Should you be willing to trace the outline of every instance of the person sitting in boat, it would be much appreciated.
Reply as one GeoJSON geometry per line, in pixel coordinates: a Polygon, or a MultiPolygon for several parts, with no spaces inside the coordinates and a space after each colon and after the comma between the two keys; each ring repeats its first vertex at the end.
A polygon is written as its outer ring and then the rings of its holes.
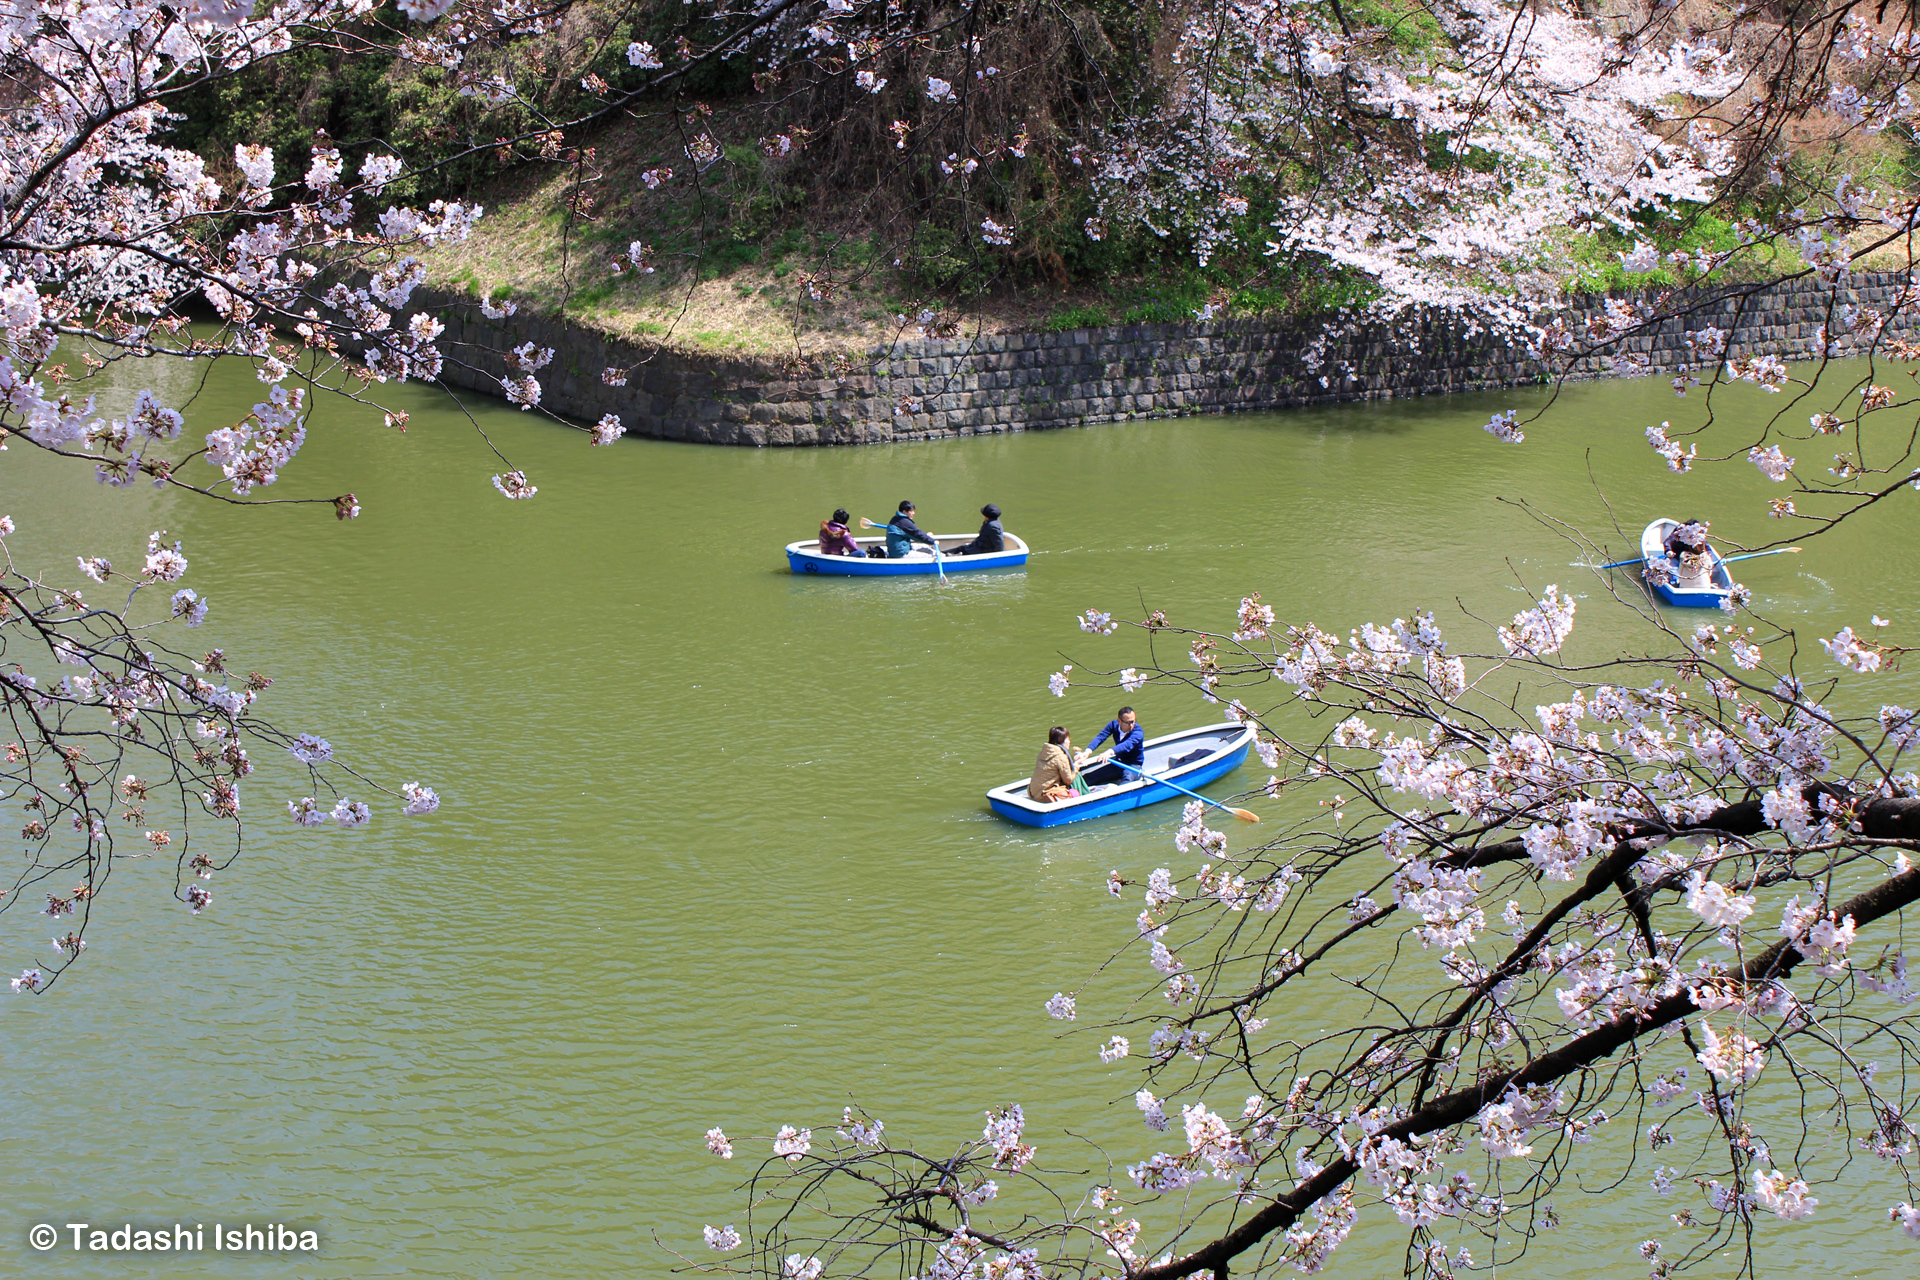
{"type": "Polygon", "coordinates": [[[836,509],[830,519],[822,522],[820,527],[819,550],[821,555],[844,556],[864,558],[866,554],[856,543],[849,530],[850,514],[846,509],[836,509]]]}
{"type": "Polygon", "coordinates": [[[1683,553],[1702,554],[1707,550],[1707,533],[1710,527],[1709,521],[1691,520],[1677,525],[1666,535],[1665,548],[1669,555],[1677,557],[1683,553]]]}
{"type": "Polygon", "coordinates": [[[1686,589],[1706,589],[1712,586],[1712,558],[1708,541],[1709,522],[1695,519],[1676,526],[1667,536],[1664,544],[1668,555],[1678,566],[1676,586],[1686,589]]]}
{"type": "Polygon", "coordinates": [[[1124,783],[1132,780],[1138,775],[1122,769],[1121,765],[1144,766],[1144,729],[1139,725],[1133,707],[1122,707],[1114,719],[1107,724],[1092,741],[1081,761],[1084,780],[1089,786],[1124,783]],[[1111,738],[1114,745],[1108,751],[1093,756],[1103,742],[1111,738]],[[1085,768],[1089,763],[1097,766],[1090,769],[1085,768]]]}
{"type": "Polygon", "coordinates": [[[996,504],[989,503],[982,508],[983,523],[978,536],[972,541],[948,553],[954,555],[998,554],[1005,550],[1004,532],[1000,522],[1001,511],[996,504]]]}
{"type": "Polygon", "coordinates": [[[1048,741],[1039,754],[1028,788],[1029,799],[1043,803],[1054,803],[1071,798],[1077,793],[1072,785],[1075,771],[1070,761],[1070,755],[1073,749],[1070,736],[1064,726],[1055,726],[1048,731],[1048,741]]]}
{"type": "Polygon", "coordinates": [[[886,527],[887,559],[904,559],[913,552],[915,543],[920,543],[933,550],[938,550],[938,544],[933,538],[922,531],[914,522],[915,506],[911,501],[902,501],[899,505],[897,512],[886,527]]]}

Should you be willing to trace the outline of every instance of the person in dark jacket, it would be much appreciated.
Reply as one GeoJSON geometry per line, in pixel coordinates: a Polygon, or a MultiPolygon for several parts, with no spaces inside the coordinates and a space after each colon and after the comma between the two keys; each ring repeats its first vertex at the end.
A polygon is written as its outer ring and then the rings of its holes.
{"type": "Polygon", "coordinates": [[[1685,554],[1706,555],[1708,544],[1707,536],[1709,523],[1695,519],[1676,525],[1665,538],[1665,549],[1669,555],[1677,558],[1685,554]]]}
{"type": "MultiPolygon", "coordinates": [[[[1133,708],[1124,706],[1090,743],[1087,751],[1095,753],[1103,742],[1111,738],[1114,744],[1109,753],[1111,760],[1083,772],[1082,777],[1090,786],[1110,783],[1123,783],[1134,780],[1138,775],[1122,769],[1120,765],[1144,766],[1144,729],[1139,725],[1133,708]]],[[[1088,755],[1083,760],[1083,766],[1102,757],[1088,755]]]]}
{"type": "Polygon", "coordinates": [[[1004,533],[1000,522],[1001,510],[995,504],[989,503],[980,510],[984,520],[976,539],[948,553],[954,555],[996,554],[1005,551],[1004,533]]]}
{"type": "Polygon", "coordinates": [[[916,542],[938,551],[938,545],[934,539],[922,531],[914,522],[915,506],[911,501],[902,501],[886,529],[887,559],[900,559],[909,556],[916,542]]]}

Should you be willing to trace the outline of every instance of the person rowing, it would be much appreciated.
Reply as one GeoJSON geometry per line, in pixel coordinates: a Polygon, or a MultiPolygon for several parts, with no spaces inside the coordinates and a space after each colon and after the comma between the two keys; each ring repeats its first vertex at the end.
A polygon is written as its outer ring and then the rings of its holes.
{"type": "Polygon", "coordinates": [[[1144,730],[1139,724],[1133,707],[1122,707],[1114,719],[1107,724],[1092,741],[1079,762],[1084,780],[1089,786],[1125,783],[1139,776],[1124,769],[1122,765],[1133,765],[1136,770],[1144,767],[1144,730]],[[1114,742],[1112,748],[1097,755],[1093,755],[1108,738],[1114,742]]]}
{"type": "Polygon", "coordinates": [[[934,552],[939,552],[938,542],[919,528],[914,520],[916,508],[911,501],[902,501],[886,528],[887,558],[892,559],[904,559],[912,553],[915,543],[923,544],[934,552]]]}
{"type": "Polygon", "coordinates": [[[1678,567],[1676,586],[1687,589],[1703,589],[1711,586],[1713,563],[1708,537],[1709,522],[1694,519],[1678,525],[1664,539],[1664,548],[1668,556],[1678,567]]]}

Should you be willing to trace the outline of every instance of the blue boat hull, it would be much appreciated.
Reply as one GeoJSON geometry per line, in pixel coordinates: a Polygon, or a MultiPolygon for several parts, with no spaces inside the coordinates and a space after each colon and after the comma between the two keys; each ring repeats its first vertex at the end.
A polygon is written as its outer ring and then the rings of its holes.
{"type": "Polygon", "coordinates": [[[1665,604],[1678,607],[1719,609],[1726,597],[1726,591],[1690,591],[1676,590],[1664,584],[1653,583],[1654,594],[1665,604]]]}
{"type": "MultiPolygon", "coordinates": [[[[1253,730],[1237,725],[1218,725],[1156,739],[1148,744],[1148,770],[1163,773],[1190,791],[1233,772],[1243,764],[1252,745],[1253,730]],[[1172,770],[1157,767],[1154,748],[1162,748],[1159,755],[1170,755],[1185,740],[1222,730],[1231,731],[1223,748],[1202,761],[1172,770]]],[[[1157,782],[1126,786],[1048,805],[1034,803],[1025,797],[1025,779],[987,792],[990,807],[1000,816],[1024,825],[1045,828],[1135,810],[1186,797],[1172,788],[1157,782]]]]}
{"type": "MultiPolygon", "coordinates": [[[[1012,535],[1006,535],[1007,550],[999,554],[962,556],[945,555],[938,566],[930,556],[899,560],[820,555],[817,541],[796,542],[785,547],[791,571],[797,573],[838,576],[878,576],[933,575],[942,567],[947,575],[974,570],[1018,568],[1026,565],[1029,553],[1025,543],[1012,535]]],[[[962,535],[941,535],[942,544],[964,545],[969,539],[962,535]]],[[[883,543],[883,539],[855,539],[863,548],[883,543]]]]}

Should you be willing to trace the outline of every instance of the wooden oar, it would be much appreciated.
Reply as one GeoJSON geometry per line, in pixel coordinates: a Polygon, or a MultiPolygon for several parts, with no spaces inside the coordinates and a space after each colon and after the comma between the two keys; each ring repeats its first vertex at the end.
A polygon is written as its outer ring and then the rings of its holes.
{"type": "Polygon", "coordinates": [[[1118,767],[1143,779],[1161,784],[1179,793],[1225,811],[1242,821],[1257,823],[1261,821],[1258,815],[1248,810],[1229,806],[1187,789],[1165,778],[1149,774],[1140,769],[1117,761],[1113,761],[1118,767]]]}

